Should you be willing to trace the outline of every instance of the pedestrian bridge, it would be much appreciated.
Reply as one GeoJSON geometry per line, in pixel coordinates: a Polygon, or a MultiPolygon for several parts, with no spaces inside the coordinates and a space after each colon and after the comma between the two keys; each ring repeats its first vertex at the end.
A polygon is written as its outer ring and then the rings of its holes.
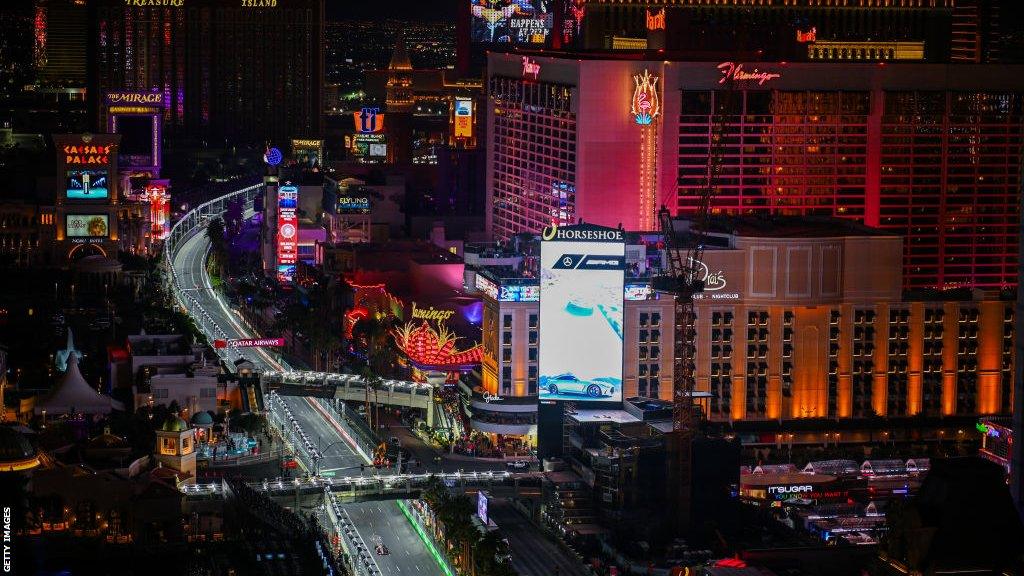
{"type": "Polygon", "coordinates": [[[368,400],[372,403],[423,409],[429,414],[433,413],[434,399],[434,387],[429,384],[400,380],[383,379],[368,388],[365,379],[359,375],[306,371],[278,371],[262,373],[262,379],[265,387],[282,395],[291,395],[312,396],[362,402],[368,400]]]}
{"type": "MultiPolygon", "coordinates": [[[[345,501],[416,498],[432,477],[436,477],[450,487],[459,488],[475,487],[493,489],[499,487],[517,488],[521,485],[538,485],[542,477],[540,472],[516,473],[501,471],[459,472],[449,473],[400,474],[333,477],[301,477],[286,479],[279,478],[249,483],[249,487],[273,497],[290,497],[320,495],[330,491],[338,498],[345,501]]],[[[222,482],[205,484],[183,485],[180,490],[189,499],[219,498],[223,496],[224,491],[222,482]]]]}

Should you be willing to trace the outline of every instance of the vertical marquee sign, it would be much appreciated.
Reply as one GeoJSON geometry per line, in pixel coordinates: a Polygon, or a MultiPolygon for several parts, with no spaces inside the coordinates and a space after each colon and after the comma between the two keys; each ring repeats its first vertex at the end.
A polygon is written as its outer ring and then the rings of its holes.
{"type": "Polygon", "coordinates": [[[297,255],[298,222],[296,213],[298,197],[298,187],[287,184],[279,187],[278,192],[278,215],[277,248],[278,277],[280,281],[289,282],[294,278],[297,255]]]}
{"type": "Polygon", "coordinates": [[[640,199],[638,229],[645,231],[653,230],[655,223],[656,196],[657,190],[657,142],[658,136],[657,121],[661,113],[661,105],[657,85],[659,77],[645,70],[642,74],[638,74],[633,77],[634,85],[630,111],[641,131],[640,162],[640,199]]]}

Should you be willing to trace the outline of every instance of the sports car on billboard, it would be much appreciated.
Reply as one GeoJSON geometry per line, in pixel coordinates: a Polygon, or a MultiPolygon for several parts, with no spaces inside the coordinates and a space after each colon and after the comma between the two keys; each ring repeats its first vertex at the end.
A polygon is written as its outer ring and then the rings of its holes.
{"type": "Polygon", "coordinates": [[[565,373],[553,377],[541,376],[540,381],[540,388],[552,396],[569,393],[584,394],[590,397],[595,398],[606,396],[613,396],[615,392],[615,385],[612,378],[606,377],[597,378],[593,380],[582,380],[571,373],[565,373]]]}

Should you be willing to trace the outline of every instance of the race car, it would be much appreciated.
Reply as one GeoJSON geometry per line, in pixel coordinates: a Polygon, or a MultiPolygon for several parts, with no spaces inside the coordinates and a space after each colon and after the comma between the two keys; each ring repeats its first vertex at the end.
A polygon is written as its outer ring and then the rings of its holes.
{"type": "Polygon", "coordinates": [[[540,388],[549,394],[553,395],[569,393],[574,394],[584,394],[590,397],[612,396],[615,392],[615,385],[609,382],[610,378],[598,378],[591,380],[583,380],[570,373],[564,373],[553,377],[544,376],[540,377],[540,388]]]}

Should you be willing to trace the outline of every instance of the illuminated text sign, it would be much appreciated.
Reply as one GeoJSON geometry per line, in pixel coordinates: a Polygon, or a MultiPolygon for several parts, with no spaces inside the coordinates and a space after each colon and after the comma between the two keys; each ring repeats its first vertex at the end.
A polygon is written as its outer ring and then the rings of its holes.
{"type": "Polygon", "coordinates": [[[219,349],[226,348],[240,348],[251,347],[274,346],[285,346],[285,338],[264,338],[262,339],[218,339],[214,341],[214,347],[219,349]]]}
{"type": "Polygon", "coordinates": [[[665,8],[661,8],[661,9],[653,13],[648,9],[646,12],[646,26],[648,31],[664,30],[666,29],[665,14],[665,8]]]}
{"type": "Polygon", "coordinates": [[[814,42],[816,41],[816,27],[812,27],[809,31],[805,32],[798,29],[796,31],[796,40],[801,43],[814,42]]]}
{"type": "Polygon", "coordinates": [[[184,4],[184,0],[125,0],[125,5],[131,7],[182,7],[184,4]]]}
{"type": "Polygon", "coordinates": [[[292,143],[293,149],[321,149],[324,140],[313,139],[292,139],[292,143]]]}
{"type": "Polygon", "coordinates": [[[539,76],[540,70],[540,64],[535,61],[531,58],[524,56],[522,59],[522,75],[536,80],[539,76]]]}
{"type": "Polygon", "coordinates": [[[725,288],[727,284],[726,279],[722,271],[712,272],[708,265],[701,261],[690,258],[691,262],[698,270],[698,276],[704,283],[704,291],[708,292],[721,290],[725,288]]]}
{"type": "Polygon", "coordinates": [[[498,286],[490,280],[478,274],[475,277],[475,288],[495,300],[498,300],[498,286]]]}
{"type": "Polygon", "coordinates": [[[752,72],[744,71],[742,63],[724,62],[717,66],[722,75],[718,84],[723,84],[727,81],[756,81],[760,86],[767,82],[781,77],[781,73],[776,73],[764,71],[760,71],[755,67],[752,72]]]}
{"type": "Polygon", "coordinates": [[[163,94],[159,93],[113,92],[106,95],[107,104],[132,104],[155,105],[163,105],[163,94]]]}
{"type": "Polygon", "coordinates": [[[813,486],[809,485],[799,485],[797,486],[769,486],[767,490],[768,494],[774,495],[779,494],[793,494],[809,492],[813,492],[813,486]]]}
{"type": "Polygon", "coordinates": [[[358,112],[354,113],[354,117],[357,130],[362,133],[370,133],[379,132],[384,129],[384,115],[379,112],[379,108],[373,107],[367,107],[358,112]]]}
{"type": "Polygon", "coordinates": [[[546,241],[555,240],[578,241],[624,241],[623,231],[618,229],[595,228],[581,227],[560,227],[556,225],[552,225],[544,228],[542,235],[542,239],[546,241]]]}
{"type": "Polygon", "coordinates": [[[64,145],[63,150],[65,157],[65,164],[86,165],[101,165],[109,163],[109,155],[114,148],[114,145],[64,145]]]}
{"type": "Polygon", "coordinates": [[[430,307],[428,309],[418,308],[414,301],[412,304],[412,312],[411,316],[413,319],[432,320],[440,322],[448,321],[454,314],[454,310],[441,310],[430,307]]]}

